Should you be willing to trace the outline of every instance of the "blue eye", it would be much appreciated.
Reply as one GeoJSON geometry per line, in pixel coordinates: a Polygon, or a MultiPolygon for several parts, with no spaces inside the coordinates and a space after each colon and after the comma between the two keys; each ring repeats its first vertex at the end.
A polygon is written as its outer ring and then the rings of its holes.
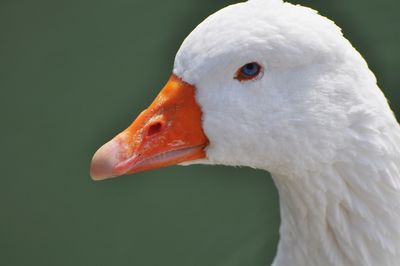
{"type": "Polygon", "coordinates": [[[258,63],[254,62],[246,64],[239,69],[236,74],[235,78],[239,80],[240,81],[250,80],[253,79],[258,76],[261,71],[261,67],[258,63]]]}

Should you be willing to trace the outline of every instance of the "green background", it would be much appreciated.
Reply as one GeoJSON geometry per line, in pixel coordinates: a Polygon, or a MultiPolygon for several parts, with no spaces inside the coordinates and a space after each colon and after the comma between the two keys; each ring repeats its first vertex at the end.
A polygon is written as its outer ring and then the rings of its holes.
{"type": "MultiPolygon", "coordinates": [[[[275,253],[278,234],[279,217],[277,191],[267,173],[250,169],[209,166],[174,167],[146,172],[102,182],[91,182],[88,171],[91,156],[98,147],[124,128],[149,104],[170,75],[175,54],[186,35],[208,15],[235,1],[198,0],[148,1],[119,0],[107,1],[1,0],[0,5],[0,142],[1,146],[0,211],[0,265],[75,265],[140,265],[144,266],[265,265],[271,262],[275,253]]],[[[400,34],[399,1],[334,0],[316,1],[294,1],[317,9],[323,14],[335,20],[343,29],[345,34],[366,58],[396,112],[400,113],[399,71],[400,67],[400,34]]]]}

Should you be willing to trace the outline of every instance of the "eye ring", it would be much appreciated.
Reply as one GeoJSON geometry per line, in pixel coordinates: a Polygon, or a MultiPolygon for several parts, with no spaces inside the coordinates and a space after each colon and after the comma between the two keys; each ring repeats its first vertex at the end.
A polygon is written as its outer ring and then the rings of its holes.
{"type": "Polygon", "coordinates": [[[255,79],[259,76],[263,69],[261,65],[256,62],[251,62],[244,65],[240,68],[237,71],[234,78],[241,82],[246,81],[254,80],[255,79]]]}

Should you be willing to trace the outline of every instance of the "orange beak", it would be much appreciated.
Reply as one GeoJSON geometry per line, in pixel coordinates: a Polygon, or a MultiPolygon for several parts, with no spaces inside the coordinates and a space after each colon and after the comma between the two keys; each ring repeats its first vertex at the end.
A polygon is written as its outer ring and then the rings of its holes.
{"type": "Polygon", "coordinates": [[[204,148],[208,144],[208,140],[203,131],[201,124],[201,111],[195,99],[195,87],[183,81],[173,74],[167,83],[151,105],[139,115],[133,123],[126,129],[100,148],[94,155],[91,164],[90,174],[93,180],[100,180],[108,178],[172,165],[187,161],[198,159],[205,158],[204,148]]]}

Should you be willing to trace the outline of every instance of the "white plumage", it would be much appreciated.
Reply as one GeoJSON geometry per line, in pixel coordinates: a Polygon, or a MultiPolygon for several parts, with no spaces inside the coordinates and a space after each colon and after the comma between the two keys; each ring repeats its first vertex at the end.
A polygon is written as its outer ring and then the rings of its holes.
{"type": "Polygon", "coordinates": [[[400,265],[400,128],[364,59],[342,35],[341,31],[335,24],[312,9],[285,3],[280,0],[252,0],[247,2],[227,7],[209,17],[186,38],[176,56],[174,74],[197,87],[196,98],[203,112],[203,128],[210,142],[207,148],[207,159],[194,162],[199,163],[248,166],[270,171],[280,194],[281,221],[279,248],[273,265],[320,265],[400,265]],[[264,66],[262,77],[252,81],[243,82],[233,79],[233,73],[243,65],[255,61],[264,66]]]}

